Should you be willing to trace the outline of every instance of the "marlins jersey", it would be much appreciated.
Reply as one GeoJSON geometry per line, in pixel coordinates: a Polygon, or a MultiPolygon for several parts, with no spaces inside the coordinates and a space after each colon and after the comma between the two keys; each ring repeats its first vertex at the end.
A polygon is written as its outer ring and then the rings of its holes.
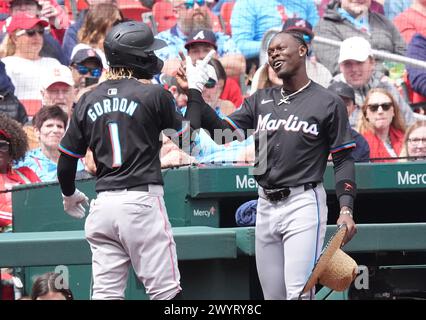
{"type": "Polygon", "coordinates": [[[68,129],[58,148],[62,153],[79,158],[84,156],[88,147],[93,151],[97,168],[97,174],[96,191],[126,188],[143,184],[163,184],[159,154],[162,143],[160,139],[160,134],[163,129],[171,128],[176,129],[176,134],[181,134],[182,117],[177,111],[172,95],[159,85],[143,84],[134,79],[122,79],[103,82],[92,91],[83,95],[76,106],[68,129]]]}
{"type": "MultiPolygon", "coordinates": [[[[242,106],[226,119],[222,120],[215,120],[214,127],[241,129],[247,134],[254,134],[256,149],[257,161],[262,158],[258,151],[264,149],[267,153],[264,173],[256,176],[259,184],[265,188],[292,187],[311,182],[322,182],[329,154],[355,147],[348,122],[347,110],[342,100],[315,82],[311,82],[309,86],[289,99],[288,103],[282,102],[283,98],[280,87],[276,87],[259,90],[245,100],[242,106]]],[[[212,122],[203,121],[203,126],[207,123],[211,127],[212,122]]],[[[211,132],[215,128],[205,128],[211,132]]]]}

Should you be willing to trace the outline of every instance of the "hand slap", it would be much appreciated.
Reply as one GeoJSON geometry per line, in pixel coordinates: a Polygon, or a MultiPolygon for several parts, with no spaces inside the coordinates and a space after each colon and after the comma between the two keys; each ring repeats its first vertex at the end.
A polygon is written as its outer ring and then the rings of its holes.
{"type": "Polygon", "coordinates": [[[215,53],[215,50],[212,49],[206,56],[205,58],[201,60],[200,66],[203,67],[207,65],[211,60],[215,53]]]}
{"type": "Polygon", "coordinates": [[[206,56],[205,58],[197,62],[195,67],[190,56],[186,56],[186,76],[188,80],[188,89],[195,89],[202,92],[204,88],[204,86],[207,82],[209,78],[208,71],[209,67],[213,67],[208,64],[215,53],[212,49],[206,56]]]}

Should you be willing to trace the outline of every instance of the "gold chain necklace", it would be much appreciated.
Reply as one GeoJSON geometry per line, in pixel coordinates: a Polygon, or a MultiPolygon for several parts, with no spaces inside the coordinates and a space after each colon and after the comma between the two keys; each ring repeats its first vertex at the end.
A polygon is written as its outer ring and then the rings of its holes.
{"type": "Polygon", "coordinates": [[[311,82],[311,80],[309,80],[308,83],[301,88],[295,92],[291,94],[287,95],[285,95],[285,92],[283,88],[282,87],[280,92],[282,96],[282,98],[278,104],[279,105],[284,104],[282,103],[289,104],[290,104],[290,100],[289,102],[290,97],[291,97],[299,93],[309,86],[311,82]]]}

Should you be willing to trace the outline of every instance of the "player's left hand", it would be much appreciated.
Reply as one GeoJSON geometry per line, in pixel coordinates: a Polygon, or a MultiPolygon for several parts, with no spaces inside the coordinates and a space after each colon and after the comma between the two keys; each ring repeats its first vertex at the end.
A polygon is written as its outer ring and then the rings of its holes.
{"type": "Polygon", "coordinates": [[[71,216],[75,218],[81,219],[85,217],[85,212],[86,210],[84,206],[88,206],[89,205],[88,198],[85,194],[77,189],[76,188],[74,194],[70,196],[66,196],[62,194],[63,198],[63,201],[64,211],[71,216]]]}
{"type": "Polygon", "coordinates": [[[212,50],[200,61],[196,61],[195,65],[194,65],[190,56],[186,56],[186,76],[188,83],[188,88],[198,90],[199,92],[203,92],[204,86],[207,82],[209,78],[209,70],[214,72],[214,67],[208,64],[211,59],[216,51],[212,50]]]}
{"type": "Polygon", "coordinates": [[[338,219],[337,221],[337,225],[339,225],[346,224],[347,228],[347,230],[344,240],[343,238],[342,246],[343,246],[349,242],[357,232],[357,228],[355,223],[352,217],[348,215],[345,215],[341,214],[338,219]]]}

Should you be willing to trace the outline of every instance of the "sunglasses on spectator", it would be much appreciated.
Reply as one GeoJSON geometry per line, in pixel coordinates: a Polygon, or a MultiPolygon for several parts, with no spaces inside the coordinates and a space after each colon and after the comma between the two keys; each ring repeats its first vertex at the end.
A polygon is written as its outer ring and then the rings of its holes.
{"type": "Polygon", "coordinates": [[[191,9],[193,8],[195,3],[196,3],[200,6],[204,6],[206,2],[205,0],[188,0],[183,3],[183,5],[184,5],[186,9],[191,9]]]}
{"type": "Polygon", "coordinates": [[[382,107],[383,111],[388,111],[393,105],[393,103],[389,102],[385,102],[387,103],[370,104],[368,104],[368,108],[373,112],[377,112],[379,107],[382,107]]]}
{"type": "Polygon", "coordinates": [[[35,29],[21,30],[17,32],[16,31],[16,36],[21,36],[25,34],[29,36],[29,37],[33,37],[37,32],[39,35],[43,35],[45,30],[44,28],[37,28],[39,29],[35,29]]]}
{"type": "Polygon", "coordinates": [[[205,85],[205,87],[210,89],[215,87],[216,85],[216,81],[214,80],[215,79],[209,78],[205,85]]]}
{"type": "Polygon", "coordinates": [[[6,141],[1,141],[0,144],[0,152],[9,152],[10,148],[10,143],[6,141]]]}
{"type": "Polygon", "coordinates": [[[303,34],[303,38],[306,43],[306,44],[310,44],[312,40],[311,36],[307,35],[308,34],[303,34]]]}
{"type": "Polygon", "coordinates": [[[90,75],[94,77],[99,78],[100,77],[102,73],[102,69],[100,67],[96,68],[90,68],[83,65],[78,64],[77,63],[76,68],[79,73],[79,74],[84,75],[88,74],[90,71],[90,75]]]}
{"type": "Polygon", "coordinates": [[[407,140],[408,142],[409,143],[413,145],[420,145],[422,142],[425,146],[426,144],[426,138],[411,138],[407,140]]]}

